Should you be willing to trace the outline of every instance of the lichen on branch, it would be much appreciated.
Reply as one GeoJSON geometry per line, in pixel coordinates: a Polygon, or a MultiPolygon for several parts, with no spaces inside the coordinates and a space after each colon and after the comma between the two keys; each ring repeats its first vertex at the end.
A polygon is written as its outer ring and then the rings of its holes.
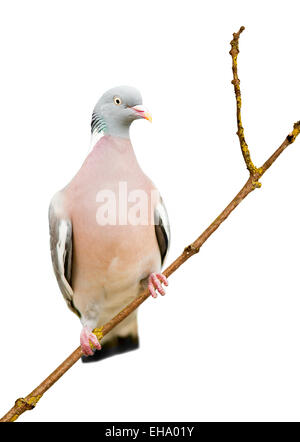
{"type": "MultiPolygon", "coordinates": [[[[232,64],[233,78],[232,83],[234,86],[235,95],[236,99],[237,119],[237,123],[238,129],[237,134],[239,138],[241,148],[243,157],[250,175],[254,175],[258,173],[262,172],[261,169],[256,167],[253,163],[251,158],[250,151],[245,139],[244,130],[242,123],[241,112],[242,102],[240,85],[240,81],[238,77],[237,63],[237,59],[239,52],[239,40],[240,34],[244,31],[245,27],[243,25],[238,32],[233,34],[233,39],[231,42],[231,47],[230,54],[232,58],[232,64]]],[[[260,187],[259,183],[255,181],[255,187],[260,187]]]]}

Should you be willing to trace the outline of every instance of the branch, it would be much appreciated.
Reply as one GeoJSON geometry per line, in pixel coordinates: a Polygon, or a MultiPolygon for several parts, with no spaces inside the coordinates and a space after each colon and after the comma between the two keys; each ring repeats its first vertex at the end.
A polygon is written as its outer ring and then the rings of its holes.
{"type": "MultiPolygon", "coordinates": [[[[234,85],[234,89],[236,98],[236,103],[237,125],[238,129],[237,134],[238,135],[243,157],[250,175],[253,175],[260,171],[253,163],[251,157],[249,149],[245,139],[241,116],[241,109],[242,103],[240,85],[240,81],[238,77],[237,64],[237,59],[239,52],[239,40],[240,34],[245,30],[243,25],[238,32],[233,34],[233,39],[230,44],[231,44],[231,49],[229,53],[232,57],[232,65],[233,77],[232,84],[234,85]]],[[[260,187],[259,183],[256,187],[260,187]]]]}
{"type": "MultiPolygon", "coordinates": [[[[185,248],[181,255],[171,264],[163,272],[166,277],[172,275],[182,264],[199,251],[202,246],[213,233],[226,219],[230,214],[246,197],[250,193],[256,188],[260,186],[259,180],[265,172],[269,169],[279,156],[289,145],[293,143],[300,132],[300,121],[294,124],[293,130],[285,139],[279,147],[265,162],[260,168],[256,168],[252,162],[249,149],[244,136],[244,131],[241,119],[241,98],[240,83],[237,73],[237,58],[239,51],[239,37],[244,28],[242,26],[239,31],[233,34],[230,53],[232,57],[233,81],[237,106],[237,117],[238,135],[244,159],[249,173],[249,177],[245,184],[239,192],[221,213],[195,241],[185,248]]],[[[23,413],[28,410],[33,409],[46,391],[59,379],[79,360],[82,355],[81,347],[78,347],[64,362],[43,381],[40,385],[24,398],[17,399],[14,406],[4,415],[0,422],[13,422],[23,413]]],[[[100,329],[95,329],[94,332],[97,336],[99,340],[108,333],[144,302],[150,295],[148,290],[144,290],[140,295],[100,329]]]]}

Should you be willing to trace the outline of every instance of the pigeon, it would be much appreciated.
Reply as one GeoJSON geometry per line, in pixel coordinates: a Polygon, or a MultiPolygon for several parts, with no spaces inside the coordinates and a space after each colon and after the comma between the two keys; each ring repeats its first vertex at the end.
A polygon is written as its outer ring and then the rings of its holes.
{"type": "Polygon", "coordinates": [[[170,229],[168,217],[164,203],[158,191],[152,182],[144,173],[139,165],[130,140],[129,130],[132,122],[138,119],[152,120],[151,115],[143,105],[141,94],[137,89],[129,86],[120,86],[108,90],[97,103],[92,113],[91,128],[92,140],[97,140],[78,172],[70,182],[52,198],[49,209],[50,248],[53,267],[59,287],[68,306],[80,319],[82,326],[80,341],[83,362],[91,362],[139,348],[139,344],[136,311],[132,313],[102,339],[103,349],[92,330],[103,325],[147,288],[152,297],[156,298],[158,293],[164,295],[168,281],[160,271],[166,258],[170,242],[170,229]]]}

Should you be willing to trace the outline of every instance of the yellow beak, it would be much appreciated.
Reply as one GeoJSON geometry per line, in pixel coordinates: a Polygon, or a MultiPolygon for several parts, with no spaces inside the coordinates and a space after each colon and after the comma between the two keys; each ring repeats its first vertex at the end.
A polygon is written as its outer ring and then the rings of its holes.
{"type": "Polygon", "coordinates": [[[148,110],[143,106],[141,105],[136,105],[138,106],[134,106],[130,108],[135,111],[140,117],[144,118],[149,121],[152,122],[152,117],[148,110]]]}

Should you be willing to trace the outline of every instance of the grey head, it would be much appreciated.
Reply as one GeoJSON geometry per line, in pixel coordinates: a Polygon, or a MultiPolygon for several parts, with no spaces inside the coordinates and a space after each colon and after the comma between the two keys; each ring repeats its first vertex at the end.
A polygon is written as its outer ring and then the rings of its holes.
{"type": "Polygon", "coordinates": [[[121,137],[129,138],[129,127],[134,120],[142,118],[152,121],[151,115],[149,113],[142,105],[142,97],[140,93],[136,88],[128,86],[120,86],[111,89],[104,93],[95,106],[92,116],[91,126],[92,134],[103,132],[104,134],[121,137]]]}

